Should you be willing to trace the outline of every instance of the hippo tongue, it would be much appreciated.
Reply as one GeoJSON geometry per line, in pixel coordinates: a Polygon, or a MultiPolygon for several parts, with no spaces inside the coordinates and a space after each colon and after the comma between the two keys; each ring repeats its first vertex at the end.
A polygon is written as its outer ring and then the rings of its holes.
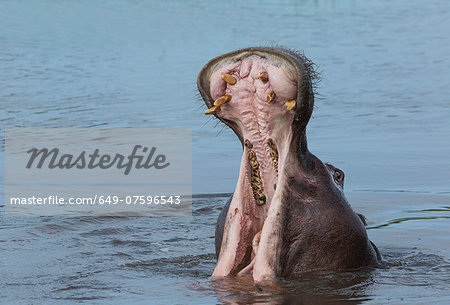
{"type": "Polygon", "coordinates": [[[271,276],[277,272],[275,263],[278,258],[281,239],[281,219],[283,212],[281,208],[282,191],[287,180],[284,176],[285,165],[290,163],[291,155],[296,154],[299,148],[306,150],[306,140],[302,135],[311,114],[313,101],[310,78],[303,75],[307,69],[302,66],[298,56],[285,50],[275,50],[268,48],[251,48],[224,55],[209,62],[199,75],[199,90],[209,108],[204,114],[213,114],[234,130],[243,144],[244,148],[237,185],[227,214],[218,263],[212,276],[222,276],[252,272],[254,279],[259,280],[267,276],[271,276]]]}

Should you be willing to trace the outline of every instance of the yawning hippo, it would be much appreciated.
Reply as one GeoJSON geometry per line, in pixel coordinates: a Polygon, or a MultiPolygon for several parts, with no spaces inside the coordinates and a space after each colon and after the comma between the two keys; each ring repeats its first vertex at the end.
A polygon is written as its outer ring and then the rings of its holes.
{"type": "Polygon", "coordinates": [[[343,192],[344,173],[339,169],[318,159],[308,150],[305,130],[313,109],[314,98],[313,85],[314,74],[311,62],[302,55],[283,48],[253,47],[232,52],[213,59],[201,71],[198,78],[198,89],[208,108],[205,114],[213,114],[233,130],[242,143],[243,151],[238,181],[233,195],[219,217],[216,232],[216,253],[219,260],[212,276],[219,277],[234,275],[252,274],[254,281],[273,280],[280,277],[288,278],[298,277],[302,272],[321,269],[349,269],[377,265],[381,258],[375,245],[369,241],[365,228],[364,217],[354,212],[345,198],[343,192]]]}

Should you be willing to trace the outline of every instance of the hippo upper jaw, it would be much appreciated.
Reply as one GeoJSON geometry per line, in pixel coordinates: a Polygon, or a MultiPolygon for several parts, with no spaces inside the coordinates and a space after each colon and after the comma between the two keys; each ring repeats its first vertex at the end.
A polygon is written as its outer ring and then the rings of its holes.
{"type": "MultiPolygon", "coordinates": [[[[342,193],[342,185],[336,183],[333,170],[308,152],[305,130],[313,109],[314,98],[311,80],[313,76],[309,62],[302,56],[288,50],[279,48],[249,48],[223,55],[210,61],[201,71],[198,80],[199,90],[208,108],[205,114],[213,114],[235,131],[244,147],[236,189],[224,217],[223,231],[220,235],[218,263],[212,275],[217,277],[250,274],[258,281],[296,274],[306,270],[329,268],[338,269],[352,267],[348,264],[336,263],[339,259],[321,258],[320,253],[306,247],[326,250],[332,247],[343,248],[330,238],[324,238],[323,234],[334,233],[333,228],[345,236],[346,232],[361,239],[370,246],[363,226],[357,215],[351,210],[342,193]],[[322,244],[319,240],[325,240],[327,245],[322,244]]],[[[323,254],[328,257],[334,255],[327,250],[323,254]]],[[[359,246],[365,249],[356,252],[369,252],[366,246],[359,246]]],[[[341,243],[345,238],[339,238],[337,243],[341,243]]],[[[369,264],[365,260],[361,265],[369,264]]]]}

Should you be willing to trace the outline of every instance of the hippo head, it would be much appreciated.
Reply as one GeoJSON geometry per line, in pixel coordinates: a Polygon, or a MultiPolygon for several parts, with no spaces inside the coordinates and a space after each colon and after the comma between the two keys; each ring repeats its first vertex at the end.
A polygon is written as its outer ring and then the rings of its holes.
{"type": "Polygon", "coordinates": [[[364,225],[364,218],[353,211],[343,194],[344,173],[339,169],[323,162],[308,151],[306,136],[306,127],[313,110],[314,100],[312,63],[302,55],[283,48],[253,47],[232,52],[213,59],[201,71],[198,78],[199,91],[208,108],[205,114],[214,115],[234,131],[242,143],[243,151],[238,181],[234,194],[220,216],[216,232],[216,253],[219,260],[212,276],[218,277],[251,274],[255,281],[272,280],[281,277],[287,278],[298,277],[302,272],[321,269],[350,269],[376,265],[381,258],[375,246],[369,241],[364,225]]]}

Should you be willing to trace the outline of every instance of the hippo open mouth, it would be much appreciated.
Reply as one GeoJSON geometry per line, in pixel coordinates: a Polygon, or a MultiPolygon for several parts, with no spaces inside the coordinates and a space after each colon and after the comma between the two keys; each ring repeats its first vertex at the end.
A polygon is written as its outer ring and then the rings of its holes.
{"type": "Polygon", "coordinates": [[[205,113],[214,115],[227,125],[236,133],[243,145],[243,153],[237,185],[234,194],[219,218],[216,234],[216,252],[219,261],[212,275],[216,277],[251,274],[255,282],[280,277],[294,277],[305,271],[317,269],[350,269],[376,264],[381,258],[375,246],[368,240],[364,224],[364,218],[353,211],[343,195],[343,172],[329,164],[325,164],[308,151],[305,130],[313,109],[314,99],[312,80],[314,76],[310,61],[303,56],[287,49],[258,47],[239,50],[213,59],[201,71],[198,78],[198,88],[208,108],[205,113]]]}

